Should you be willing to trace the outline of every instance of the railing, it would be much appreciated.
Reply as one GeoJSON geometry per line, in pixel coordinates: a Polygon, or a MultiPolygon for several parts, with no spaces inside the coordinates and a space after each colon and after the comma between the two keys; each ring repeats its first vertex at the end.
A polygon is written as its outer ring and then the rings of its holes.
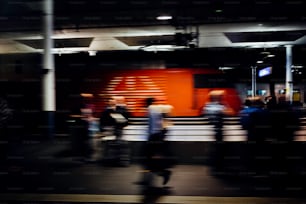
{"type": "MultiPolygon", "coordinates": [[[[172,122],[173,125],[168,128],[169,129],[167,137],[167,140],[174,141],[215,141],[214,135],[214,131],[213,126],[208,123],[208,118],[202,117],[181,117],[177,118],[169,118],[172,122]]],[[[247,141],[247,131],[242,128],[239,117],[228,117],[224,119],[223,136],[223,141],[247,141]]],[[[147,139],[147,118],[131,118],[130,123],[131,124],[124,129],[124,139],[131,141],[143,141],[147,139]]],[[[301,123],[300,130],[295,132],[295,141],[306,141],[306,117],[301,117],[301,123]]]]}
{"type": "MultiPolygon", "coordinates": [[[[208,123],[208,118],[202,117],[174,117],[170,119],[173,125],[169,127],[168,135],[167,139],[171,141],[215,141],[214,136],[213,126],[208,123]]],[[[125,140],[132,141],[145,141],[147,138],[147,118],[143,117],[136,117],[134,118],[130,118],[130,124],[124,128],[123,136],[125,140]]],[[[224,119],[223,136],[224,141],[246,141],[247,132],[242,127],[240,124],[240,117],[228,117],[224,119]]],[[[295,132],[295,141],[306,141],[306,117],[300,117],[301,125],[299,130],[295,132]]],[[[69,136],[69,132],[56,133],[56,137],[65,137],[69,136]]]]}

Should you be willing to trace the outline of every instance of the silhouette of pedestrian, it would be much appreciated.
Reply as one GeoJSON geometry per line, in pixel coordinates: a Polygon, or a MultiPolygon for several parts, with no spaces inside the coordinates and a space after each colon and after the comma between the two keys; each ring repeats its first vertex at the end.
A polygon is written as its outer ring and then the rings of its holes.
{"type": "Polygon", "coordinates": [[[145,156],[144,166],[145,170],[144,176],[142,181],[138,182],[138,184],[142,184],[148,187],[152,187],[154,180],[154,175],[158,175],[163,177],[163,185],[167,184],[169,180],[172,172],[168,169],[174,164],[174,160],[170,157],[171,153],[169,150],[169,143],[165,139],[167,133],[167,129],[164,125],[166,120],[165,115],[167,111],[164,111],[166,106],[155,104],[155,98],[148,98],[146,101],[148,117],[148,140],[144,147],[143,153],[145,156]]]}

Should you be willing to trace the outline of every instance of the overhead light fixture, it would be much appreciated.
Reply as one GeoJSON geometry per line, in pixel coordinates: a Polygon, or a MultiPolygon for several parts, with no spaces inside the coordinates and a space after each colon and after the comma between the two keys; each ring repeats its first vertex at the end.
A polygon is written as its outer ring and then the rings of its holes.
{"type": "Polygon", "coordinates": [[[271,53],[267,51],[262,51],[264,52],[260,52],[260,54],[265,55],[269,55],[271,53]]]}
{"type": "Polygon", "coordinates": [[[258,60],[256,63],[258,64],[262,64],[264,62],[262,60],[258,60]]]}
{"type": "Polygon", "coordinates": [[[52,49],[52,54],[58,54],[60,56],[63,54],[74,54],[79,53],[79,51],[71,49],[64,49],[58,48],[60,49],[52,49]]]}
{"type": "Polygon", "coordinates": [[[178,49],[183,49],[187,47],[183,46],[169,45],[151,45],[149,46],[141,47],[140,50],[147,51],[151,51],[155,52],[160,51],[172,51],[178,49]]]}
{"type": "Polygon", "coordinates": [[[275,55],[271,54],[267,55],[268,59],[269,58],[275,57],[275,55]]]}
{"type": "Polygon", "coordinates": [[[281,46],[286,43],[280,42],[247,42],[249,43],[244,43],[246,47],[251,48],[276,48],[281,46]]]}
{"type": "Polygon", "coordinates": [[[171,20],[172,18],[172,16],[168,15],[159,15],[161,16],[157,16],[156,19],[159,20],[171,20]]]}
{"type": "Polygon", "coordinates": [[[89,50],[91,51],[88,51],[89,56],[96,56],[97,51],[89,50]]]}
{"type": "Polygon", "coordinates": [[[220,67],[217,69],[222,70],[230,70],[235,68],[233,67],[220,67]]]}
{"type": "Polygon", "coordinates": [[[93,94],[89,93],[81,93],[80,95],[83,97],[88,98],[92,98],[93,96],[93,94]]]}
{"type": "Polygon", "coordinates": [[[305,66],[299,65],[292,65],[291,68],[300,69],[304,67],[305,66]]]}

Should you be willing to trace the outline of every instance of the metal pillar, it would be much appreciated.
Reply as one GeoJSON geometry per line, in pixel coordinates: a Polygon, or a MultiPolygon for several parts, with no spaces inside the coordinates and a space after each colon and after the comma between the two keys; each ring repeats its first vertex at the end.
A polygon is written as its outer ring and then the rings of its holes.
{"type": "Polygon", "coordinates": [[[286,101],[292,104],[293,98],[293,84],[292,67],[292,45],[287,45],[286,48],[286,80],[285,84],[286,92],[286,101]]]}
{"type": "Polygon", "coordinates": [[[44,18],[44,42],[43,65],[43,73],[42,80],[43,92],[42,96],[43,104],[43,114],[46,120],[46,127],[47,132],[46,133],[49,137],[53,137],[54,131],[54,116],[56,108],[55,105],[55,79],[54,58],[52,53],[53,43],[52,35],[53,31],[53,0],[44,0],[43,8],[44,18]]]}
{"type": "Polygon", "coordinates": [[[258,67],[255,66],[253,66],[251,67],[252,71],[252,97],[255,97],[256,95],[256,68],[258,67]]]}

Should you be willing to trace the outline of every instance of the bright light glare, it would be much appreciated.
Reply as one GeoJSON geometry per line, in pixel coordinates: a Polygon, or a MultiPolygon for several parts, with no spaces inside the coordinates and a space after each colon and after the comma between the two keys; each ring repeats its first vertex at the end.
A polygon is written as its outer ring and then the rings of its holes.
{"type": "Polygon", "coordinates": [[[234,69],[234,67],[219,67],[219,70],[227,70],[234,69]]]}
{"type": "Polygon", "coordinates": [[[171,20],[172,18],[172,16],[164,15],[163,16],[159,16],[155,19],[160,20],[171,20]]]}
{"type": "Polygon", "coordinates": [[[176,49],[181,49],[185,48],[184,46],[180,46],[168,45],[151,45],[153,46],[143,47],[142,50],[147,51],[172,51],[176,49]]]}

